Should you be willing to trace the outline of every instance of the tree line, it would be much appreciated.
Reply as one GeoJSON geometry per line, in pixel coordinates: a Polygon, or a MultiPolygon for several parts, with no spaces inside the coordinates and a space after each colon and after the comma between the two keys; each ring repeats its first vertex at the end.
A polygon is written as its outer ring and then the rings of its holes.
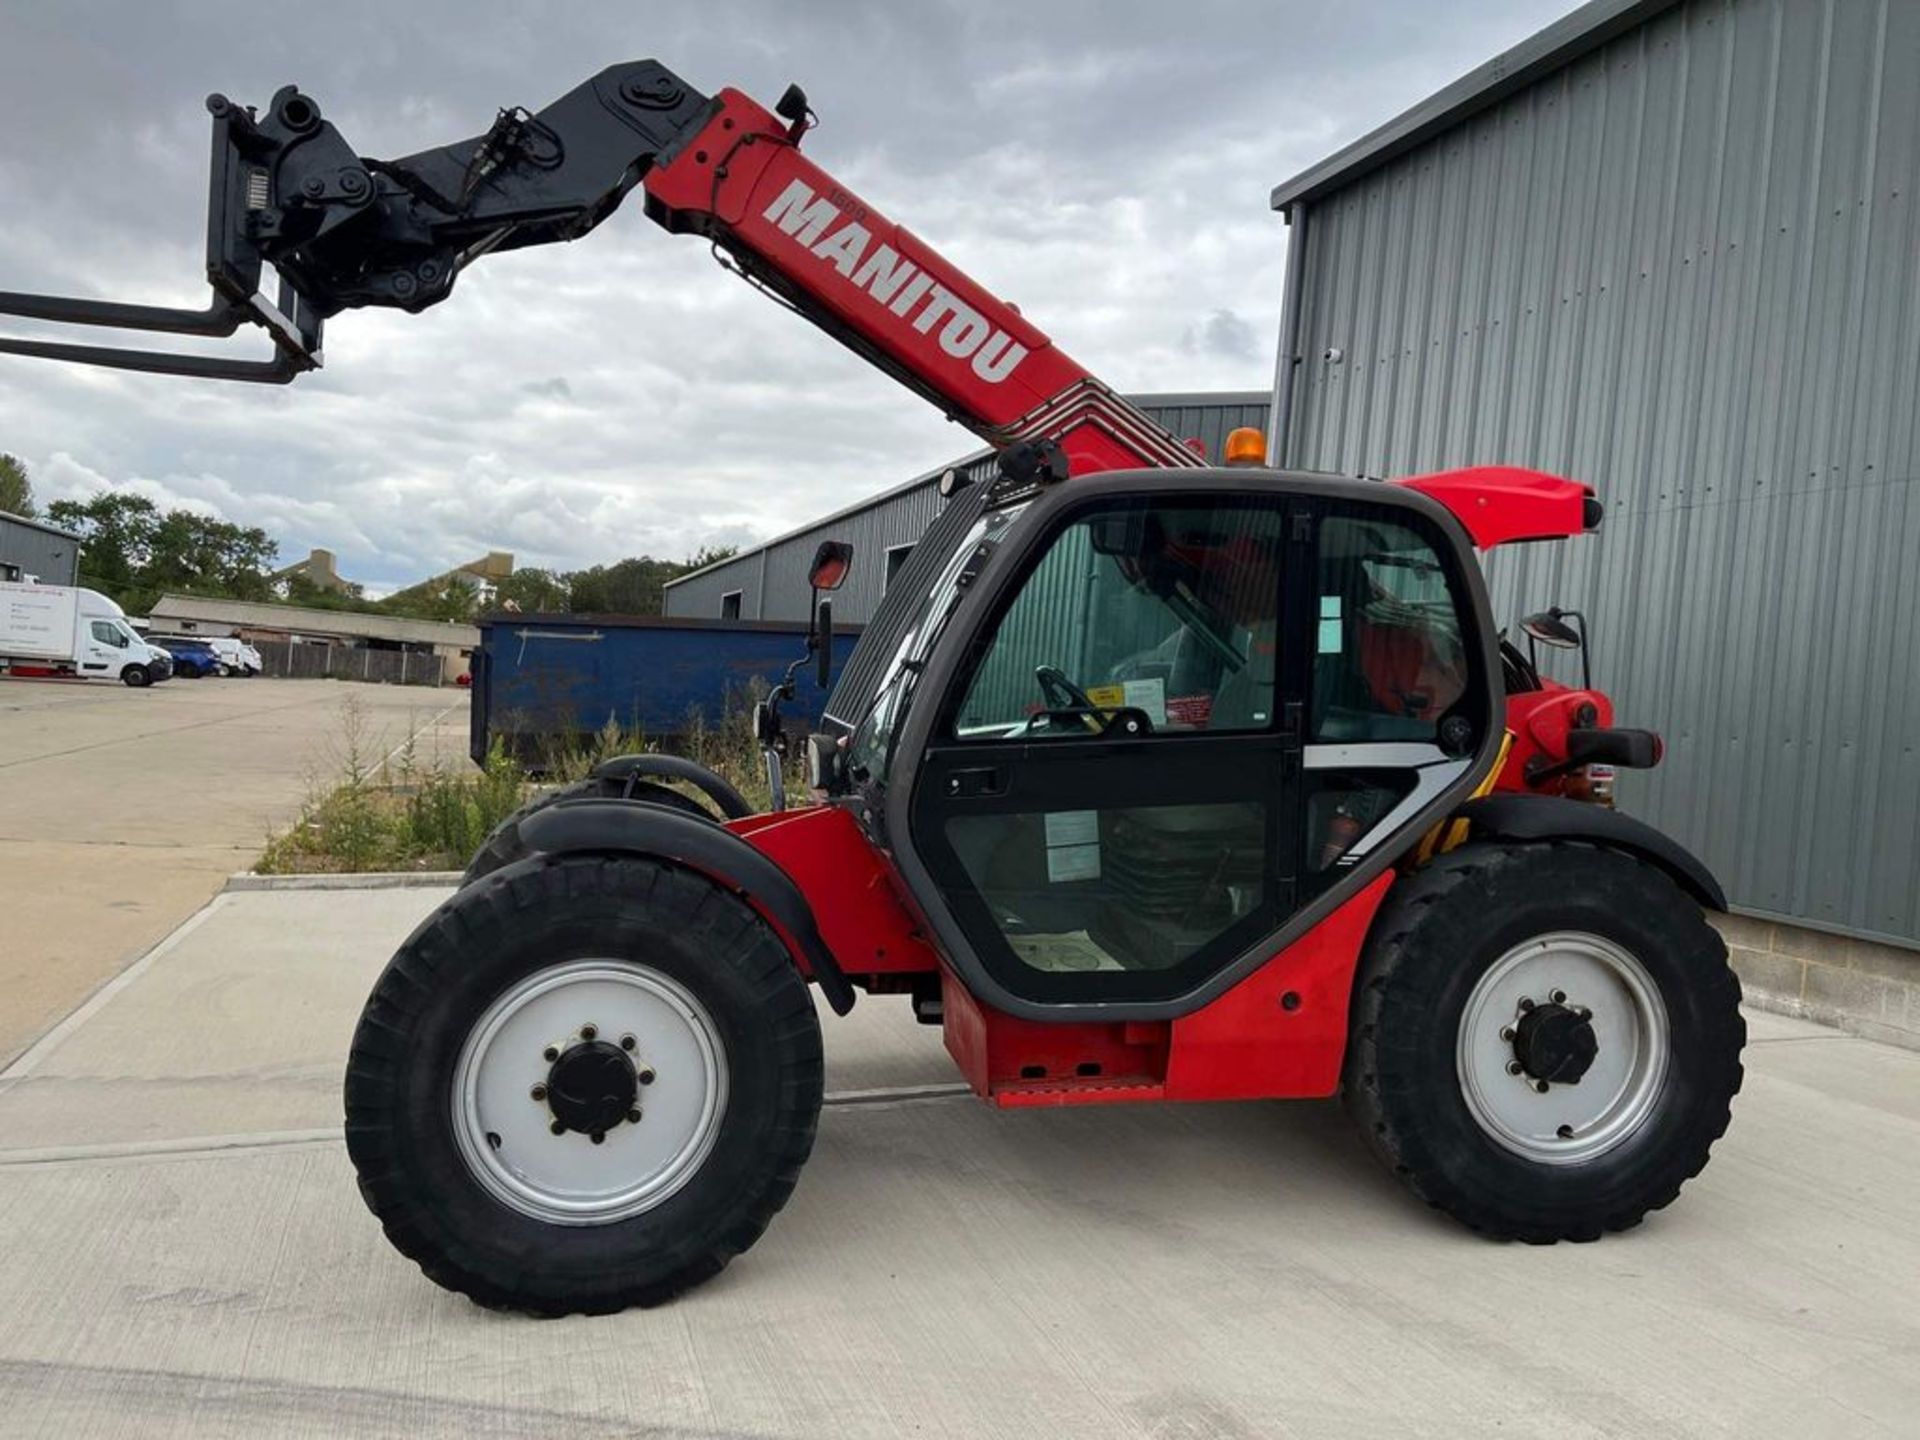
{"type": "MultiPolygon", "coordinates": [[[[734,547],[705,547],[682,562],[641,556],[573,571],[521,569],[491,586],[463,573],[442,576],[377,599],[368,599],[357,584],[344,593],[323,589],[298,573],[276,580],[272,573],[279,547],[263,528],[240,526],[183,508],[163,510],[147,497],[109,490],[83,501],[59,500],[46,506],[46,521],[82,535],[78,584],[110,596],[130,614],[145,616],[164,593],[253,601],[282,601],[311,607],[465,622],[491,610],[656,615],[663,612],[663,587],[669,580],[736,554],[734,547]]],[[[31,517],[38,515],[26,466],[13,455],[0,455],[0,511],[31,517]]]]}

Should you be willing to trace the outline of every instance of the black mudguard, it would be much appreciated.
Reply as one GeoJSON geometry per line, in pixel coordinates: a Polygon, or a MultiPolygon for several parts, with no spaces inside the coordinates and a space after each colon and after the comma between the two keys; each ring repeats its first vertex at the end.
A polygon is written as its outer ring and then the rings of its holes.
{"type": "Polygon", "coordinates": [[[1586,840],[1633,854],[1667,872],[1684,891],[1709,910],[1724,911],[1728,908],[1720,884],[1702,862],[1675,841],[1645,823],[1609,808],[1556,796],[1497,794],[1466,802],[1455,813],[1455,818],[1468,821],[1473,835],[1525,841],[1556,839],[1586,840]]]}
{"type": "Polygon", "coordinates": [[[754,813],[753,808],[737,789],[713,771],[683,757],[657,754],[631,754],[611,758],[595,766],[591,773],[591,778],[628,782],[647,776],[686,781],[711,798],[727,819],[738,819],[754,813]]]}
{"type": "MultiPolygon", "coordinates": [[[[854,1002],[854,990],[823,940],[804,894],[785,871],[730,831],[693,816],[654,805],[638,805],[608,798],[565,801],[531,814],[518,824],[519,838],[524,851],[558,855],[587,852],[640,854],[670,861],[702,873],[737,892],[772,917],[799,946],[822,993],[836,1014],[848,1014],[854,1002]]],[[[675,757],[629,757],[651,760],[675,757]]]]}

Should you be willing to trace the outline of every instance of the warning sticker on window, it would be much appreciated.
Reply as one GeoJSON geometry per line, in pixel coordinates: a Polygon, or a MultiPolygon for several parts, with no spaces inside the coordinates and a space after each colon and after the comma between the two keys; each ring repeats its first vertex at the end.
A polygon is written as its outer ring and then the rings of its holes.
{"type": "Polygon", "coordinates": [[[1066,883],[1100,878],[1101,873],[1098,812],[1091,810],[1048,812],[1044,817],[1047,854],[1047,874],[1050,883],[1066,883]]]}
{"type": "Polygon", "coordinates": [[[1338,595],[1324,595],[1320,596],[1317,644],[1317,654],[1338,654],[1342,648],[1342,597],[1338,595]]]}
{"type": "Polygon", "coordinates": [[[1044,817],[1045,823],[1046,843],[1049,848],[1060,846],[1072,846],[1098,843],[1098,812],[1093,810],[1048,812],[1044,817]]]}
{"type": "Polygon", "coordinates": [[[1098,879],[1101,873],[1099,844],[1048,848],[1047,855],[1049,883],[1062,883],[1098,879]]]}
{"type": "Polygon", "coordinates": [[[1169,721],[1174,724],[1199,729],[1205,729],[1210,719],[1213,697],[1207,694],[1170,697],[1165,703],[1169,721]]]}
{"type": "Polygon", "coordinates": [[[1126,681],[1122,687],[1125,705],[1143,711],[1152,725],[1157,729],[1165,726],[1168,719],[1165,696],[1165,681],[1156,677],[1144,679],[1126,681]]]}

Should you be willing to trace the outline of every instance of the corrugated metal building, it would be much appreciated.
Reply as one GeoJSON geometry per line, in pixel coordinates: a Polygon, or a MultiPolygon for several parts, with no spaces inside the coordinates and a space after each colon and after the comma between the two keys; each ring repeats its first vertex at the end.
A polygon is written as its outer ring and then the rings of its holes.
{"type": "MultiPolygon", "coordinates": [[[[940,513],[939,476],[953,466],[945,465],[754,549],[674,581],[665,588],[665,613],[673,617],[805,620],[808,601],[806,570],[820,541],[832,538],[852,543],[855,553],[848,580],[834,598],[836,623],[866,623],[909,552],[940,513]]],[[[1176,436],[1201,440],[1209,456],[1218,457],[1227,432],[1239,427],[1268,428],[1270,396],[1262,391],[1203,394],[1134,396],[1133,401],[1176,436]]],[[[992,473],[992,451],[982,450],[954,463],[982,480],[992,473]]]]}
{"type": "Polygon", "coordinates": [[[37,520],[0,511],[0,581],[17,581],[32,575],[45,584],[69,586],[76,584],[81,536],[37,520]]]}
{"type": "Polygon", "coordinates": [[[1495,602],[1503,621],[1554,602],[1586,611],[1595,637],[1597,679],[1619,699],[1622,723],[1653,725],[1669,740],[1666,764],[1623,785],[1624,804],[1698,850],[1744,910],[1908,945],[1920,940],[1920,564],[1920,230],[1913,211],[1920,194],[1920,6],[1889,0],[1603,0],[1582,9],[1273,193],[1293,233],[1276,389],[1275,453],[1284,465],[1387,476],[1485,460],[1536,466],[1593,482],[1609,509],[1600,537],[1495,556],[1495,602]]]}

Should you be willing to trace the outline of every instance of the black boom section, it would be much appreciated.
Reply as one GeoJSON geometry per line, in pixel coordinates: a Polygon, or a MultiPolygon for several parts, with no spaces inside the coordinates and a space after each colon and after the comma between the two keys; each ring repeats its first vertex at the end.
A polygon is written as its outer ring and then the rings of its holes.
{"type": "Polygon", "coordinates": [[[607,217],[653,165],[671,157],[704,123],[715,103],[653,60],[611,66],[538,112],[502,108],[487,131],[456,143],[389,161],[361,157],[323,115],[317,102],[294,86],[283,87],[262,113],[216,94],[207,101],[213,124],[206,267],[214,298],[201,311],[0,291],[0,314],[69,324],[224,337],[248,322],[266,328],[278,351],[272,360],[254,361],[0,337],[0,352],[161,373],[281,384],[319,365],[323,320],[347,308],[384,305],[416,312],[446,297],[461,269],[487,252],[580,238],[607,217]],[[280,275],[277,304],[259,292],[267,266],[280,275]]]}
{"type": "Polygon", "coordinates": [[[795,882],[775,863],[730,832],[705,820],[661,807],[613,800],[586,799],[561,802],[528,815],[518,826],[523,851],[557,855],[589,852],[641,854],[675,862],[704,874],[751,899],[752,904],[770,914],[801,949],[825,998],[837,1014],[847,1014],[855,1003],[852,987],[818,930],[811,908],[795,882]]]}
{"type": "Polygon", "coordinates": [[[1683,890],[1708,909],[1726,911],[1728,905],[1720,885],[1706,866],[1676,841],[1643,822],[1609,808],[1555,796],[1498,794],[1467,802],[1455,812],[1455,818],[1468,821],[1473,834],[1524,841],[1560,839],[1585,840],[1639,856],[1668,873],[1683,890]]]}

